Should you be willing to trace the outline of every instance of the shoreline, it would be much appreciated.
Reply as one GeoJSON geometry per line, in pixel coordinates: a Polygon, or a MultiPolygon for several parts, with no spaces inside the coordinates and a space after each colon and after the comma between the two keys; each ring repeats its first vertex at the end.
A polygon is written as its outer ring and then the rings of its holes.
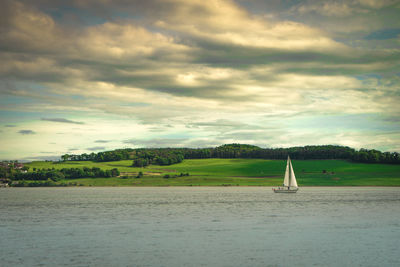
{"type": "MultiPolygon", "coordinates": [[[[247,188],[262,188],[260,187],[269,188],[274,188],[278,186],[251,185],[192,185],[159,185],[151,186],[147,185],[143,186],[131,186],[133,185],[119,186],[115,185],[115,186],[110,185],[98,186],[100,185],[90,186],[74,186],[21,186],[19,187],[15,186],[3,187],[3,189],[8,188],[168,188],[185,188],[183,187],[191,188],[196,187],[201,188],[199,187],[206,188],[204,187],[215,188],[225,187],[228,188],[240,188],[238,187],[247,188]]],[[[383,185],[334,185],[336,186],[328,185],[327,186],[321,185],[309,185],[307,186],[303,186],[299,187],[299,192],[303,188],[313,188],[317,187],[324,188],[352,188],[356,187],[365,188],[372,187],[389,188],[393,188],[400,187],[400,185],[387,186],[383,185]]]]}

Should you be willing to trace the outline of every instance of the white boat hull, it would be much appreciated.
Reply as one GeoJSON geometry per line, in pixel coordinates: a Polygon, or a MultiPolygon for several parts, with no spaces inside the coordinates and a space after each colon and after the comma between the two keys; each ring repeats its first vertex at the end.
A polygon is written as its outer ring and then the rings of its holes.
{"type": "Polygon", "coordinates": [[[273,193],[296,193],[298,190],[298,188],[291,188],[283,187],[279,187],[277,188],[273,188],[271,189],[275,192],[273,193]]]}

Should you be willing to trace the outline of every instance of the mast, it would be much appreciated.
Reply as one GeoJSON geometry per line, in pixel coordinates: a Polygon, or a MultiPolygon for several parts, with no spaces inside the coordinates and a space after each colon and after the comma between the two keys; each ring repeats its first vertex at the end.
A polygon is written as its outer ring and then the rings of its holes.
{"type": "Polygon", "coordinates": [[[290,170],[292,169],[291,161],[289,156],[288,155],[289,167],[289,181],[288,188],[290,188],[290,186],[292,178],[292,174],[290,170]]]}

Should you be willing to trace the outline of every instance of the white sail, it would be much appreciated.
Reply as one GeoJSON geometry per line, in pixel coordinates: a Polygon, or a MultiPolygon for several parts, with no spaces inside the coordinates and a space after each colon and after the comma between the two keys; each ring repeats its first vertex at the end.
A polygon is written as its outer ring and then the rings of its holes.
{"type": "Polygon", "coordinates": [[[286,168],[284,179],[283,186],[284,186],[288,187],[289,185],[290,169],[290,160],[288,156],[288,158],[286,168]]]}
{"type": "Polygon", "coordinates": [[[289,186],[292,187],[296,187],[296,188],[298,187],[295,175],[293,169],[291,162],[290,163],[290,173],[289,186]]]}
{"type": "Polygon", "coordinates": [[[288,156],[285,174],[283,185],[283,187],[273,188],[272,187],[273,192],[278,193],[295,193],[298,191],[298,187],[295,175],[293,169],[291,161],[289,156],[288,156]]]}

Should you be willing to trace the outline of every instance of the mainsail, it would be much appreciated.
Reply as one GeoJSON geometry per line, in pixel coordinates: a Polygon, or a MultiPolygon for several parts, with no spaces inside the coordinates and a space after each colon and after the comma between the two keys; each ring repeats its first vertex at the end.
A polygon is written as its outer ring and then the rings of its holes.
{"type": "Polygon", "coordinates": [[[296,188],[298,187],[295,175],[293,169],[292,163],[291,162],[289,157],[290,167],[290,172],[289,187],[296,187],[296,188]]]}
{"type": "Polygon", "coordinates": [[[285,174],[283,185],[283,186],[288,187],[298,187],[295,175],[293,169],[291,161],[289,155],[288,157],[287,164],[285,174]]]}

